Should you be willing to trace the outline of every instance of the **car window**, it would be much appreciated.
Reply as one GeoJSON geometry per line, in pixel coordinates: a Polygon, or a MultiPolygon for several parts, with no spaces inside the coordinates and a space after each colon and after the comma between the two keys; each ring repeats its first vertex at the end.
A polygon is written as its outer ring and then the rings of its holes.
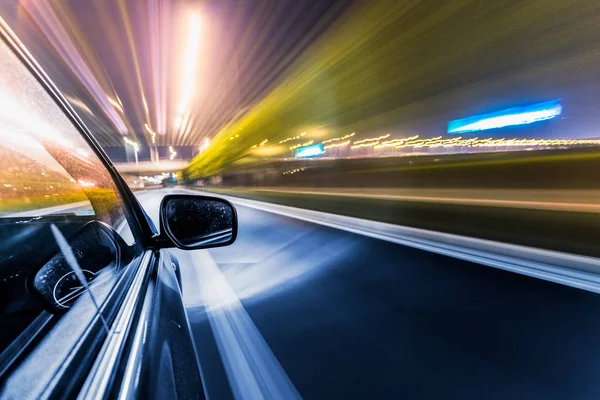
{"type": "MultiPolygon", "coordinates": [[[[100,160],[64,113],[21,61],[4,42],[0,42],[0,375],[17,359],[15,354],[21,354],[24,347],[33,346],[31,338],[41,335],[52,337],[56,348],[60,349],[60,342],[72,340],[74,336],[81,335],[97,313],[96,306],[101,307],[110,297],[127,266],[139,259],[140,252],[134,241],[127,218],[127,211],[111,176],[100,160]],[[64,319],[71,314],[76,314],[77,326],[65,326],[64,319]]],[[[52,350],[56,360],[61,360],[60,350],[52,350]]]]}

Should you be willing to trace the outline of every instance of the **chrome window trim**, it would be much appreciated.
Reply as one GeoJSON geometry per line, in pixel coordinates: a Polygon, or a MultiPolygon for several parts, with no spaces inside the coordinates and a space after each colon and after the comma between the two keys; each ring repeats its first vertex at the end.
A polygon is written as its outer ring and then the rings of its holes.
{"type": "MultiPolygon", "coordinates": [[[[118,395],[117,399],[123,399],[132,398],[137,390],[141,366],[141,362],[143,357],[143,349],[147,334],[148,325],[151,318],[152,302],[155,291],[154,290],[155,284],[150,284],[147,291],[144,296],[143,304],[138,323],[133,334],[133,339],[122,376],[118,395]]],[[[157,268],[160,268],[164,255],[160,251],[157,263],[157,268]]]]}
{"type": "Polygon", "coordinates": [[[111,380],[115,376],[123,349],[137,313],[134,312],[136,309],[145,298],[142,293],[147,286],[151,270],[151,263],[154,259],[152,250],[146,250],[129,290],[112,325],[109,333],[99,353],[77,398],[79,399],[98,398],[104,398],[108,396],[110,391],[111,380]]]}

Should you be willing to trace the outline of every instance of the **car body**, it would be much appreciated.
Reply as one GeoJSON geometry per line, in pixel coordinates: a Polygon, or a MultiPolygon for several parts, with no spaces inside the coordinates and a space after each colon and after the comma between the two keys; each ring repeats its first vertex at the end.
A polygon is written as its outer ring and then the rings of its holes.
{"type": "Polygon", "coordinates": [[[191,249],[219,246],[234,242],[237,230],[235,208],[225,201],[199,196],[167,196],[162,204],[160,234],[133,194],[81,120],[7,25],[0,18],[0,96],[5,112],[0,111],[0,148],[3,166],[0,218],[0,398],[205,398],[202,375],[182,298],[180,264],[167,248],[176,247],[191,249]],[[228,220],[218,225],[210,215],[200,212],[213,206],[227,211],[228,220]],[[198,211],[169,226],[169,212],[181,212],[187,209],[198,211]],[[203,222],[210,237],[197,229],[203,222]],[[198,214],[203,220],[193,220],[198,214]]]}

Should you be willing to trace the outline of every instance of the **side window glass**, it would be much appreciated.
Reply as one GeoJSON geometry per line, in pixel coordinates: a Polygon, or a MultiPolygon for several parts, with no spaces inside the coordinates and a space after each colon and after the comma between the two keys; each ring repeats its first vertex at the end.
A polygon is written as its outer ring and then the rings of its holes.
{"type": "Polygon", "coordinates": [[[4,42],[0,41],[0,375],[9,367],[15,355],[35,341],[30,339],[42,334],[54,339],[38,341],[40,347],[52,345],[53,359],[38,374],[52,373],[52,362],[60,363],[67,357],[72,345],[60,345],[81,335],[111,296],[129,265],[139,259],[139,251],[133,240],[126,217],[127,211],[112,178],[92,149],[42,86],[4,42]],[[69,315],[77,315],[77,324],[66,324],[69,315]]]}

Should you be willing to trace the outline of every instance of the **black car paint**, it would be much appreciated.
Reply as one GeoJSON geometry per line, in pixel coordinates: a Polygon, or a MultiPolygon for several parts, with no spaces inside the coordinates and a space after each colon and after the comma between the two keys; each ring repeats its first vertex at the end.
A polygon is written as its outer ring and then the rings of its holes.
{"type": "Polygon", "coordinates": [[[152,304],[152,315],[148,329],[148,337],[143,362],[142,374],[140,380],[140,394],[142,398],[156,398],[205,399],[205,394],[194,342],[185,310],[181,299],[182,295],[177,276],[178,268],[174,270],[171,256],[167,250],[161,250],[163,256],[157,266],[150,289],[153,293],[152,304]]]}

